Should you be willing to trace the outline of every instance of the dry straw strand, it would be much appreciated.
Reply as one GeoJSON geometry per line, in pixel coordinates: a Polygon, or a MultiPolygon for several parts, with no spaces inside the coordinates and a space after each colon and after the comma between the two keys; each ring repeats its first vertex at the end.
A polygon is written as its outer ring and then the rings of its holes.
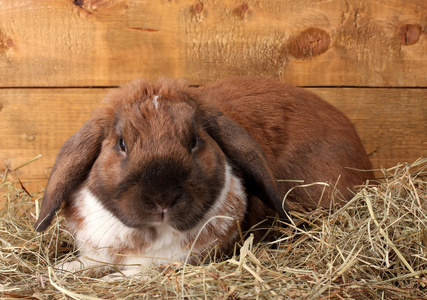
{"type": "MultiPolygon", "coordinates": [[[[202,265],[191,265],[186,262],[148,268],[154,276],[147,278],[142,277],[122,278],[112,282],[105,282],[97,278],[92,278],[82,272],[59,274],[54,267],[67,260],[77,258],[73,238],[64,225],[60,213],[50,228],[42,234],[36,233],[32,227],[37,215],[42,192],[29,194],[13,170],[6,171],[0,183],[0,299],[26,298],[31,299],[172,299],[180,298],[199,299],[366,299],[427,299],[427,185],[427,159],[420,159],[411,164],[403,163],[391,168],[382,170],[384,178],[376,185],[364,185],[346,205],[332,213],[321,209],[305,214],[291,212],[292,220],[289,225],[279,221],[270,230],[279,236],[273,241],[255,244],[251,235],[240,235],[241,241],[232,257],[220,256],[218,260],[202,265]]],[[[23,167],[32,167],[30,162],[23,167]]]]}

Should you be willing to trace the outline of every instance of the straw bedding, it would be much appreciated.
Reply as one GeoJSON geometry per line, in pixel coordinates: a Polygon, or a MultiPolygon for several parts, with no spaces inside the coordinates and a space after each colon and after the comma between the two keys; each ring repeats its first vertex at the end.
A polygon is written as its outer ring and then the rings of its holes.
{"type": "Polygon", "coordinates": [[[427,159],[421,159],[411,164],[402,164],[384,171],[384,178],[378,186],[364,186],[346,206],[332,214],[320,210],[304,215],[293,215],[294,224],[285,225],[279,222],[271,229],[281,236],[273,242],[253,244],[250,235],[245,235],[241,244],[236,246],[235,254],[201,266],[186,265],[178,262],[167,266],[152,267],[148,270],[152,275],[148,278],[125,278],[111,283],[79,273],[59,273],[54,266],[76,255],[72,237],[63,225],[60,215],[46,233],[38,234],[32,228],[42,194],[28,195],[19,181],[6,174],[1,177],[0,246],[0,295],[2,299],[172,299],[179,298],[204,299],[344,299],[427,299],[427,248],[427,159]],[[298,226],[303,220],[308,226],[298,226]]]}

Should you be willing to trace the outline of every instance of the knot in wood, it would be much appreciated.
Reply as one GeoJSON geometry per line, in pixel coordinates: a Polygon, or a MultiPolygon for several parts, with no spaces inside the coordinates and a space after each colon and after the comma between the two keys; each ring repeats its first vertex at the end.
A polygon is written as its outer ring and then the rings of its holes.
{"type": "Polygon", "coordinates": [[[236,7],[233,11],[236,16],[240,18],[243,18],[245,14],[249,9],[249,8],[248,4],[244,3],[236,7]]]}
{"type": "Polygon", "coordinates": [[[13,47],[14,44],[12,39],[7,36],[6,34],[1,31],[0,32],[0,54],[2,54],[6,53],[6,51],[13,47]]]}
{"type": "Polygon", "coordinates": [[[401,25],[398,31],[398,37],[402,45],[412,45],[418,42],[419,38],[421,34],[421,29],[420,25],[416,24],[405,24],[401,25]]]}
{"type": "Polygon", "coordinates": [[[321,29],[317,28],[308,28],[300,33],[299,35],[294,38],[291,38],[287,48],[288,52],[294,57],[300,59],[310,58],[321,54],[325,52],[328,48],[330,44],[331,40],[329,34],[325,31],[321,29]]]}
{"type": "Polygon", "coordinates": [[[192,12],[196,14],[201,14],[203,10],[204,7],[203,4],[204,3],[198,2],[196,3],[192,6],[192,12]]]}

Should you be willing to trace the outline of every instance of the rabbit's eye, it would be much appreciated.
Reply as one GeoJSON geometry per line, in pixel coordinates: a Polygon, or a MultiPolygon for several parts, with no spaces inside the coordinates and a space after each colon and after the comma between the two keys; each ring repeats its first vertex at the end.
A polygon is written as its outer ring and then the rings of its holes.
{"type": "Polygon", "coordinates": [[[193,153],[200,147],[201,141],[198,135],[194,135],[191,141],[191,152],[193,153]]]}
{"type": "Polygon", "coordinates": [[[120,138],[118,143],[119,147],[119,148],[122,152],[126,152],[127,148],[125,143],[123,139],[121,138],[120,138]]]}

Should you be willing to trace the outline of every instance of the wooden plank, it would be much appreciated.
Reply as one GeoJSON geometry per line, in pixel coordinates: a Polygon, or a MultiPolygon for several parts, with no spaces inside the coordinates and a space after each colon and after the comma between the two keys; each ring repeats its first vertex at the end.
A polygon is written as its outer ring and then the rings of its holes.
{"type": "Polygon", "coordinates": [[[311,90],[346,114],[354,124],[375,168],[388,168],[404,162],[410,163],[421,157],[427,157],[427,89],[393,89],[381,88],[377,89],[345,88],[312,88],[311,90]]]}
{"type": "Polygon", "coordinates": [[[0,135],[2,139],[0,143],[0,174],[4,174],[5,168],[13,170],[28,161],[41,154],[43,157],[13,173],[24,181],[31,180],[33,191],[40,189],[45,183],[50,173],[55,158],[58,151],[67,138],[77,131],[90,116],[91,111],[100,104],[100,100],[106,94],[106,89],[90,89],[0,89],[0,135]]]}
{"type": "MultiPolygon", "coordinates": [[[[42,153],[42,158],[19,170],[16,174],[24,181],[31,180],[37,188],[44,185],[48,177],[57,152],[65,140],[81,127],[85,120],[90,117],[90,112],[97,106],[106,93],[108,89],[88,89],[77,88],[73,89],[0,89],[0,135],[2,139],[0,145],[0,175],[6,167],[12,169],[42,153]]],[[[317,88],[310,89],[343,111],[353,121],[370,156],[375,168],[382,167],[391,167],[400,162],[412,162],[420,156],[427,156],[427,89],[383,89],[335,88],[317,88]]]]}
{"type": "Polygon", "coordinates": [[[50,0],[27,1],[3,0],[0,7],[0,87],[50,87],[115,86],[136,77],[155,78],[162,76],[188,77],[195,85],[230,75],[264,74],[305,86],[395,86],[406,87],[427,86],[427,62],[425,54],[427,49],[427,2],[423,0],[404,1],[340,0],[321,1],[265,0],[231,1],[223,0],[137,1],[115,0],[66,0],[62,1],[50,0]]]}

